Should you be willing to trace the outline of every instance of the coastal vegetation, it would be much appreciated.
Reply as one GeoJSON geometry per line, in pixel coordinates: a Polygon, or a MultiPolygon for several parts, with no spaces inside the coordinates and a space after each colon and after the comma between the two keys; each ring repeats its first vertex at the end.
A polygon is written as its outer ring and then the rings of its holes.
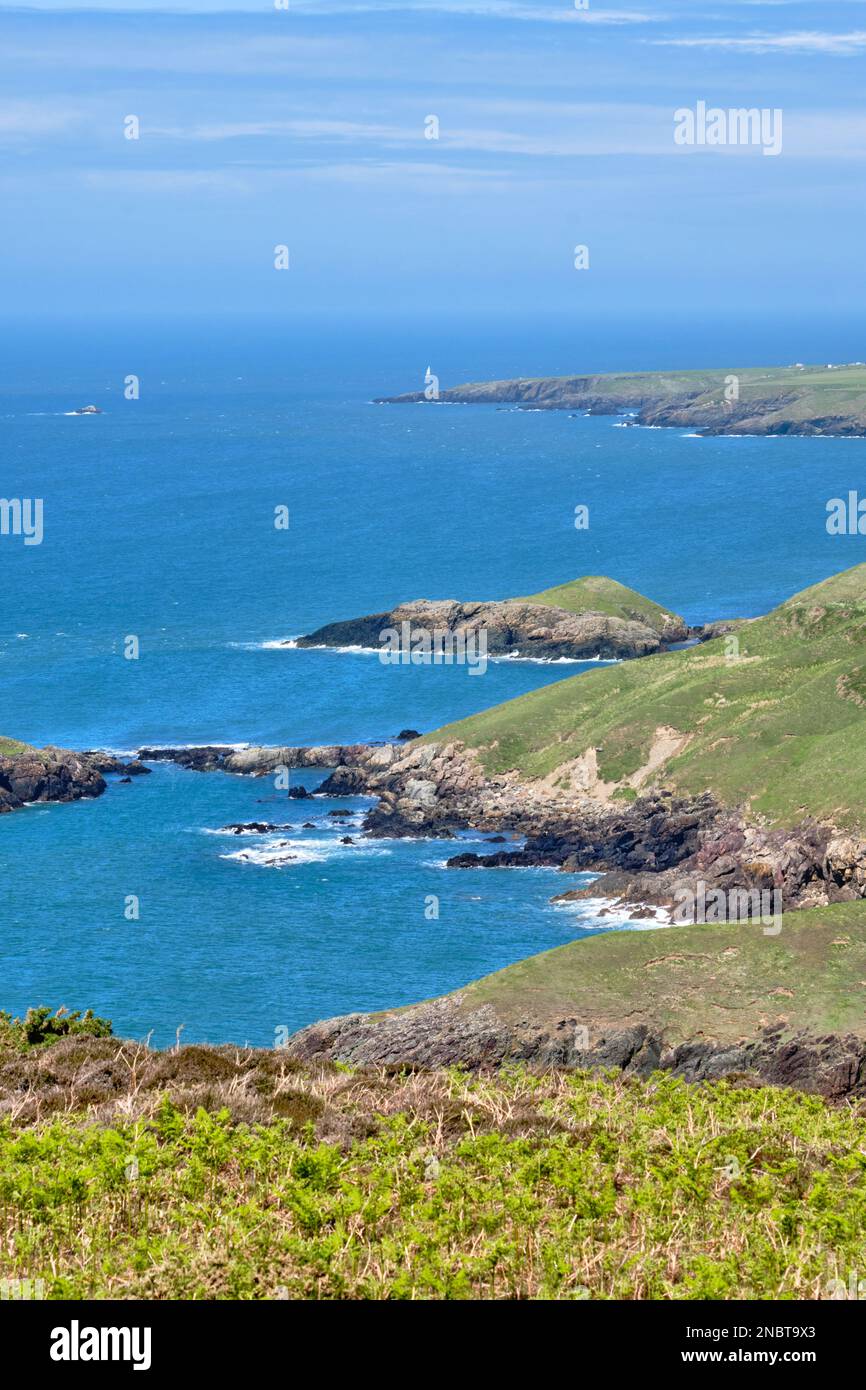
{"type": "Polygon", "coordinates": [[[274,1050],[192,1047],[161,1053],[118,1039],[74,1037],[24,1052],[0,1042],[0,1281],[11,1298],[20,1280],[49,1298],[312,1299],[787,1299],[843,1297],[861,1261],[866,1204],[866,1122],[860,1104],[831,1106],[819,1098],[735,1080],[695,1086],[659,1074],[646,1081],[507,1067],[494,1074],[301,1064],[274,1050]]]}

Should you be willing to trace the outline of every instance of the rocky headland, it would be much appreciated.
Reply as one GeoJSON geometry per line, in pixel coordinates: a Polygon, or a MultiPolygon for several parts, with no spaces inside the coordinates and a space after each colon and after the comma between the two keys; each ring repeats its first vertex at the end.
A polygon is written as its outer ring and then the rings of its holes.
{"type": "Polygon", "coordinates": [[[491,404],[533,410],[561,410],[588,415],[627,415],[636,426],[684,428],[705,435],[749,435],[866,436],[866,365],[856,364],[730,369],[713,371],[654,372],[519,379],[465,384],[442,390],[433,398],[423,390],[377,399],[376,404],[491,404]]]}
{"type": "Polygon", "coordinates": [[[659,932],[619,932],[579,940],[517,964],[444,997],[407,1008],[375,1014],[353,1014],[311,1025],[288,1039],[288,1055],[301,1060],[331,1060],[357,1066],[465,1067],[487,1069],[518,1061],[538,1071],[564,1067],[644,1078],[662,1070],[693,1084],[733,1076],[740,1081],[798,1088],[838,1101],[866,1095],[866,1029],[861,990],[866,963],[866,913],[851,905],[795,913],[777,938],[750,924],[672,928],[659,932]]]}

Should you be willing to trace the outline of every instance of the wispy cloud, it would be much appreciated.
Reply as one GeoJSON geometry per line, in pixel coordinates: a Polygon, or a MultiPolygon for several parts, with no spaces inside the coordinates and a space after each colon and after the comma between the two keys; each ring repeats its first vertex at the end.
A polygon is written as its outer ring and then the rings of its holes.
{"type": "Polygon", "coordinates": [[[542,23],[580,23],[606,25],[644,24],[657,21],[662,16],[653,12],[607,8],[596,3],[596,8],[578,9],[568,0],[558,5],[524,3],[520,0],[293,0],[293,7],[299,14],[386,13],[424,13],[457,15],[542,23]]]}
{"type": "MultiPolygon", "coordinates": [[[[442,14],[548,24],[581,23],[592,25],[622,25],[651,23],[663,18],[655,9],[617,8],[605,5],[602,0],[590,0],[590,9],[578,10],[572,0],[561,0],[557,4],[534,3],[530,0],[290,0],[290,12],[303,17],[369,14],[442,14]]],[[[261,14],[267,7],[267,0],[81,0],[80,11],[149,12],[200,14],[251,13],[261,14]]],[[[56,10],[72,8],[68,0],[43,0],[32,9],[56,10]]]]}
{"type": "Polygon", "coordinates": [[[866,50],[866,31],[860,30],[846,33],[836,34],[814,31],[801,31],[778,35],[754,34],[742,37],[720,36],[656,39],[645,41],[658,46],[751,53],[759,55],[775,52],[798,54],[824,54],[834,56],[851,56],[866,50]]]}

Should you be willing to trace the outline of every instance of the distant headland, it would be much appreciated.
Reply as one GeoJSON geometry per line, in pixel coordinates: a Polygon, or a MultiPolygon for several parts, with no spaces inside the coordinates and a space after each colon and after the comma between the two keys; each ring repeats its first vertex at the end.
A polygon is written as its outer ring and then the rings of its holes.
{"type": "Polygon", "coordinates": [[[530,378],[471,383],[440,390],[433,379],[423,390],[375,400],[375,404],[478,404],[513,405],[524,410],[561,410],[590,415],[631,415],[633,425],[686,428],[704,435],[739,435],[866,436],[866,363],[708,370],[530,378]]]}

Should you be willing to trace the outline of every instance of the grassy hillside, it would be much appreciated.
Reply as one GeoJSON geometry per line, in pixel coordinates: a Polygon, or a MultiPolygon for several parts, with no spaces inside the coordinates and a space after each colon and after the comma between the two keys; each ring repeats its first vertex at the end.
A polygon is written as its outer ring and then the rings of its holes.
{"type": "Polygon", "coordinates": [[[666,1077],[642,1083],[559,1073],[533,1076],[515,1067],[493,1076],[303,1066],[281,1061],[279,1052],[199,1048],[160,1054],[121,1040],[73,1038],[31,1056],[0,1054],[0,1279],[40,1281],[45,1298],[220,1299],[760,1299],[829,1297],[861,1263],[866,1207],[866,1122],[858,1107],[830,1107],[812,1095],[726,1083],[691,1087],[666,1077]],[[21,1112],[42,1102],[35,1122],[21,1112]]]}
{"type": "Polygon", "coordinates": [[[672,621],[680,625],[683,621],[680,617],[637,592],[605,576],[585,576],[572,581],[526,597],[523,601],[559,608],[574,614],[592,612],[622,619],[639,621],[661,634],[672,621]]]}
{"type": "Polygon", "coordinates": [[[689,794],[710,788],[725,804],[744,804],[776,824],[794,824],[806,814],[833,819],[836,823],[866,829],[866,565],[861,565],[800,593],[765,617],[742,627],[733,638],[721,637],[700,646],[601,669],[559,682],[427,735],[427,742],[453,738],[479,749],[485,765],[492,773],[514,768],[528,777],[548,777],[568,785],[568,762],[595,748],[600,779],[609,786],[662,784],[689,794]],[[653,769],[651,755],[660,729],[670,730],[665,755],[653,769]]]}
{"type": "Polygon", "coordinates": [[[829,1033],[866,1035],[866,904],[858,902],[795,912],[784,917],[779,935],[765,935],[760,924],[731,923],[670,928],[659,931],[616,932],[576,941],[516,963],[459,991],[467,1011],[488,1003],[507,1022],[529,1015],[542,1019],[570,1016],[588,1023],[650,1024],[672,1044],[700,1036],[726,1042],[757,1035],[763,1027],[780,1022],[821,1036],[829,1033]]]}

